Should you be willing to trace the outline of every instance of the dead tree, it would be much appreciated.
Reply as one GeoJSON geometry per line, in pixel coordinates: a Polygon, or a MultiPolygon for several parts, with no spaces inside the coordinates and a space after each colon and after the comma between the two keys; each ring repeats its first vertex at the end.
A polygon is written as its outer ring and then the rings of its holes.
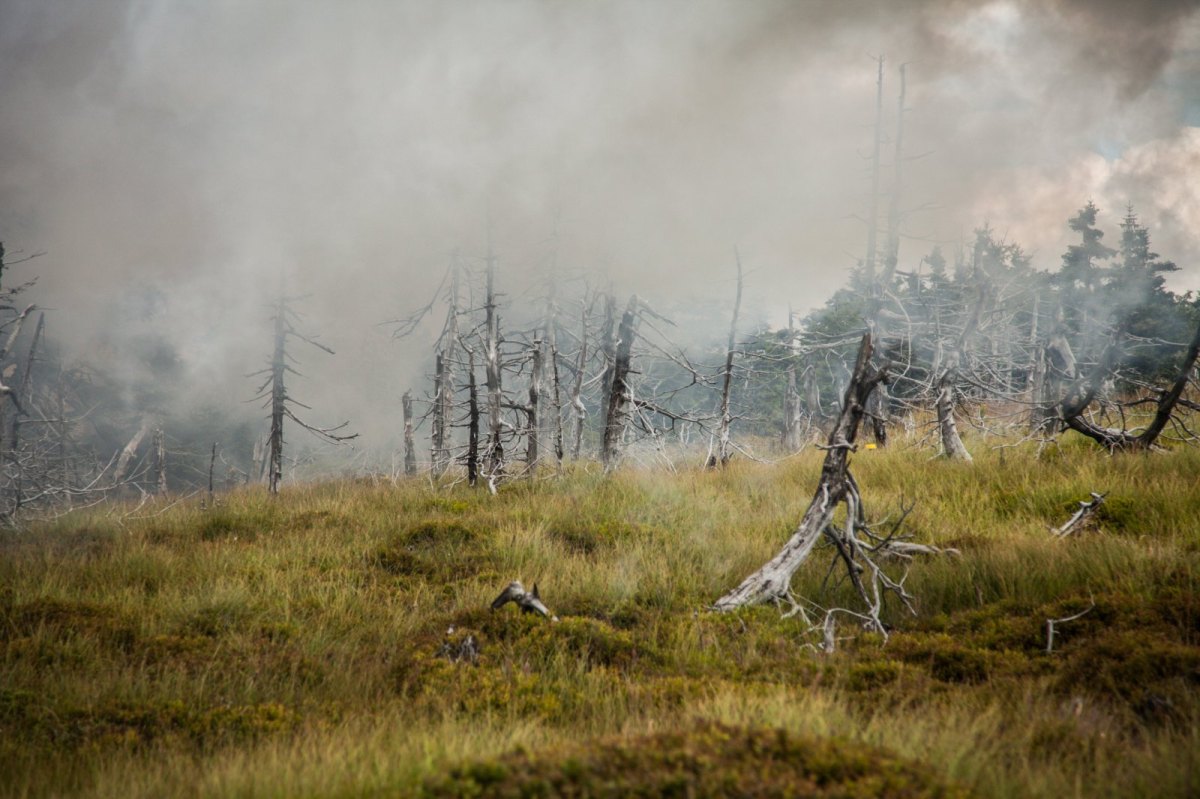
{"type": "Polygon", "coordinates": [[[454,375],[453,369],[459,337],[459,300],[461,271],[457,253],[452,256],[447,303],[447,314],[442,333],[439,339],[435,370],[435,388],[431,440],[431,451],[432,468],[435,476],[441,476],[446,470],[450,461],[451,439],[450,432],[453,413],[454,375]]]}
{"type": "Polygon", "coordinates": [[[404,474],[410,477],[417,475],[417,468],[414,439],[413,410],[413,403],[411,391],[406,391],[402,396],[403,433],[404,449],[404,474]]]}
{"type": "Polygon", "coordinates": [[[784,399],[784,420],[782,441],[785,449],[790,452],[798,451],[802,444],[801,437],[802,403],[797,377],[799,340],[795,324],[795,315],[789,306],[788,320],[787,343],[788,354],[787,358],[786,383],[784,399]]]}
{"type": "Polygon", "coordinates": [[[945,457],[952,460],[973,461],[972,457],[964,445],[958,431],[954,415],[956,381],[960,366],[965,356],[966,344],[978,326],[980,314],[985,301],[986,293],[981,287],[978,298],[957,340],[943,359],[941,371],[937,378],[937,393],[936,406],[938,426],[945,457]]]}
{"type": "Polygon", "coordinates": [[[532,477],[536,474],[539,457],[540,433],[540,403],[542,392],[542,371],[543,341],[539,337],[533,341],[529,351],[529,357],[532,364],[526,404],[512,403],[505,403],[506,407],[522,412],[526,417],[526,466],[527,474],[532,477]]]}
{"type": "Polygon", "coordinates": [[[602,444],[602,461],[606,471],[613,469],[620,462],[621,444],[632,399],[630,380],[630,372],[632,349],[636,332],[639,300],[634,294],[630,299],[618,328],[611,368],[611,381],[606,392],[607,402],[602,444]]]}
{"type": "Polygon", "coordinates": [[[1110,428],[1095,424],[1086,417],[1085,412],[1096,398],[1101,382],[1115,371],[1119,357],[1119,348],[1115,338],[1105,350],[1096,366],[1069,391],[1059,406],[1061,420],[1066,427],[1091,439],[1112,452],[1123,451],[1143,451],[1151,449],[1172,419],[1176,408],[1193,377],[1200,352],[1200,326],[1199,324],[1185,352],[1175,378],[1169,388],[1159,391],[1153,416],[1149,424],[1139,432],[1134,433],[1122,428],[1110,428]]]}
{"type": "Polygon", "coordinates": [[[878,226],[878,203],[880,188],[880,155],[882,140],[883,68],[884,62],[883,55],[877,58],[877,86],[875,122],[871,163],[871,190],[869,204],[869,211],[867,219],[867,247],[864,261],[865,275],[868,286],[874,286],[876,279],[877,238],[878,226]]]}
{"type": "Polygon", "coordinates": [[[588,360],[589,333],[588,320],[590,305],[586,300],[581,303],[581,326],[573,387],[571,397],[571,406],[575,421],[573,434],[572,459],[578,461],[581,451],[583,432],[587,417],[587,408],[583,401],[583,389],[586,367],[588,360]]]}
{"type": "Polygon", "coordinates": [[[111,476],[111,485],[115,487],[123,483],[128,474],[134,458],[145,437],[155,425],[156,420],[151,416],[147,416],[142,419],[140,426],[122,450],[118,458],[111,476]]]}
{"type": "Polygon", "coordinates": [[[477,484],[479,472],[479,451],[480,411],[479,407],[474,352],[471,348],[467,348],[468,362],[468,442],[465,457],[468,484],[473,487],[477,484]]]}
{"type": "Polygon", "coordinates": [[[731,455],[730,430],[732,419],[731,404],[731,390],[733,377],[737,327],[743,291],[743,270],[739,252],[735,247],[735,258],[737,270],[735,301],[731,319],[724,365],[722,373],[722,389],[720,407],[720,419],[718,429],[718,451],[710,456],[707,464],[709,468],[726,465],[731,455]]]}
{"type": "Polygon", "coordinates": [[[404,317],[389,321],[394,326],[393,338],[404,338],[416,331],[425,317],[431,313],[440,300],[445,302],[446,313],[442,328],[433,346],[434,356],[433,391],[428,412],[430,418],[430,462],[433,475],[438,478],[446,472],[452,460],[452,435],[456,379],[454,370],[459,363],[458,349],[463,345],[460,324],[462,283],[465,271],[458,252],[454,251],[450,257],[450,262],[434,295],[427,304],[404,317]]]}
{"type": "Polygon", "coordinates": [[[899,68],[900,87],[897,111],[896,128],[894,145],[893,184],[889,199],[887,248],[884,272],[881,282],[884,286],[889,285],[897,269],[900,239],[900,232],[903,165],[904,159],[903,150],[906,91],[906,64],[901,64],[899,68]]]}
{"type": "Polygon", "coordinates": [[[168,489],[167,482],[167,469],[165,439],[163,428],[160,426],[155,428],[153,441],[155,458],[154,463],[156,479],[156,493],[161,496],[166,494],[168,489]]]}
{"type": "Polygon", "coordinates": [[[339,444],[356,438],[358,434],[342,434],[338,432],[348,426],[348,421],[327,429],[309,424],[296,415],[292,409],[293,405],[309,409],[307,406],[292,398],[287,391],[285,380],[286,374],[300,375],[289,364],[290,357],[287,353],[288,338],[296,338],[332,355],[332,349],[297,330],[294,323],[297,318],[290,306],[290,300],[281,293],[274,306],[273,321],[274,334],[272,356],[266,369],[250,374],[251,377],[267,374],[267,378],[259,387],[253,400],[265,399],[270,411],[270,430],[268,440],[268,490],[272,495],[277,494],[283,474],[284,420],[289,419],[321,440],[333,444],[339,444]]]}
{"type": "MultiPolygon", "coordinates": [[[[44,335],[45,321],[45,313],[39,313],[38,320],[23,366],[20,371],[20,377],[18,385],[12,397],[14,405],[19,409],[29,404],[33,370],[39,345],[44,335]]],[[[19,448],[20,442],[20,425],[24,414],[19,411],[13,415],[10,427],[8,450],[15,453],[19,448]]]]}
{"type": "Polygon", "coordinates": [[[790,588],[792,576],[807,559],[816,543],[824,536],[830,539],[847,568],[849,576],[866,606],[864,614],[855,614],[866,620],[869,627],[886,635],[880,616],[883,595],[890,590],[911,608],[910,600],[901,583],[890,578],[876,564],[874,555],[887,553],[892,536],[881,538],[874,536],[867,527],[859,489],[849,470],[849,454],[854,451],[867,400],[875,386],[886,378],[888,365],[873,363],[873,334],[869,331],[862,338],[850,380],[845,392],[841,411],[825,446],[826,455],[815,495],[792,536],[778,554],[715,603],[715,610],[725,612],[746,606],[770,602],[793,601],[790,588]],[[837,530],[833,524],[835,510],[841,503],[846,505],[845,529],[837,530]],[[862,582],[863,572],[869,572],[870,584],[862,582]],[[871,541],[864,541],[857,536],[864,532],[871,541]]]}
{"type": "Polygon", "coordinates": [[[499,479],[504,469],[504,453],[502,435],[502,373],[500,357],[500,324],[496,302],[495,283],[496,259],[489,240],[486,267],[485,331],[484,345],[485,372],[488,406],[488,437],[484,460],[490,485],[499,479]]]}
{"type": "MultiPolygon", "coordinates": [[[[548,397],[551,407],[549,435],[551,439],[557,473],[561,474],[564,451],[564,434],[562,414],[562,393],[560,384],[558,342],[558,230],[556,221],[553,239],[554,247],[551,257],[544,325],[544,341],[543,365],[546,369],[549,383],[548,397]]],[[[538,416],[544,425],[545,413],[538,416]]]]}

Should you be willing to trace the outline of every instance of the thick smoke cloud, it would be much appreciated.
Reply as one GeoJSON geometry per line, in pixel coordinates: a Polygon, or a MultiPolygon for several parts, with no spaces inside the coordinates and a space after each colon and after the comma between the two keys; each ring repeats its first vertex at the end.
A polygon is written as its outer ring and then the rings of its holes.
{"type": "Polygon", "coordinates": [[[370,441],[394,437],[396,398],[421,375],[422,340],[396,345],[380,323],[426,301],[452,248],[480,255],[491,228],[510,298],[525,297],[545,269],[555,229],[559,265],[627,291],[725,296],[735,243],[755,270],[750,288],[768,312],[819,305],[862,255],[875,75],[871,56],[885,54],[887,125],[895,113],[896,64],[909,62],[908,152],[927,156],[907,163],[906,207],[928,209],[906,216],[902,261],[913,262],[936,241],[952,246],[984,220],[1035,252],[1038,267],[1054,268],[1067,238],[1065,220],[1090,197],[1104,207],[1111,230],[1130,201],[1152,227],[1157,250],[1181,264],[1175,287],[1195,286],[1200,270],[1197,131],[1200,120],[1200,21],[1194,3],[1042,2],[458,2],[204,2],[7,0],[0,8],[0,237],[10,246],[49,253],[24,268],[42,275],[37,300],[58,310],[50,327],[81,358],[117,361],[130,293],[155,290],[167,297],[156,328],[183,357],[182,396],[231,402],[252,392],[241,375],[256,368],[269,347],[264,306],[282,281],[304,301],[310,324],[340,354],[304,356],[307,381],[296,387],[328,420],[352,418],[370,441]]]}

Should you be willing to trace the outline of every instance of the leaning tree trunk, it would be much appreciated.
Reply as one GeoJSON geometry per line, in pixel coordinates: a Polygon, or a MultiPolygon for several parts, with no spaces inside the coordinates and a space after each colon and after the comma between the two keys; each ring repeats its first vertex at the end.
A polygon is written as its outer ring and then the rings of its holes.
{"type": "Polygon", "coordinates": [[[143,440],[153,425],[153,420],[150,416],[146,416],[133,436],[125,446],[117,459],[112,478],[112,486],[118,486],[124,481],[135,456],[143,440]]]}
{"type": "Polygon", "coordinates": [[[779,553],[735,588],[717,601],[714,606],[717,611],[729,611],[740,607],[787,598],[792,576],[808,557],[817,541],[832,521],[837,505],[845,500],[853,487],[853,479],[848,470],[848,456],[854,448],[869,396],[886,375],[886,368],[872,365],[873,344],[872,333],[868,332],[862,339],[854,369],[845,393],[841,411],[828,439],[827,452],[816,492],[794,533],[779,553]]]}
{"type": "Polygon", "coordinates": [[[1097,367],[1064,399],[1060,407],[1063,420],[1067,427],[1097,442],[1110,451],[1143,451],[1152,448],[1167,425],[1191,378],[1200,354],[1200,327],[1199,325],[1185,353],[1182,364],[1170,388],[1162,392],[1156,405],[1155,415],[1148,426],[1137,435],[1122,429],[1105,428],[1092,424],[1083,414],[1095,397],[1101,383],[1115,367],[1117,350],[1115,342],[1106,348],[1097,367]]]}
{"type": "Polygon", "coordinates": [[[612,382],[607,392],[608,400],[602,444],[602,461],[607,472],[615,467],[620,458],[621,440],[623,436],[626,416],[628,415],[631,395],[629,380],[632,347],[635,334],[639,298],[635,295],[631,297],[620,323],[612,365],[612,382]]]}

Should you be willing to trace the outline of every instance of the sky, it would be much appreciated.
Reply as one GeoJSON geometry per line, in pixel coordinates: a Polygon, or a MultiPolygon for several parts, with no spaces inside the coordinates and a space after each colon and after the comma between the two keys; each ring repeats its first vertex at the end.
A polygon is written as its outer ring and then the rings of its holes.
{"type": "Polygon", "coordinates": [[[913,266],[935,243],[951,249],[984,222],[1033,254],[1036,268],[1054,269],[1070,237],[1065,220],[1090,199],[1102,208],[1100,223],[1113,239],[1128,202],[1151,229],[1155,249],[1181,266],[1171,287],[1200,290],[1200,7],[1197,3],[1094,0],[963,2],[788,2],[745,0],[407,2],[403,0],[0,0],[0,238],[12,255],[46,253],[13,269],[40,279],[33,299],[53,310],[47,326],[75,358],[118,371],[129,325],[172,343],[182,364],[181,401],[242,401],[255,387],[242,376],[258,367],[270,348],[266,305],[282,283],[302,300],[305,325],[338,353],[305,352],[297,396],[314,405],[318,423],[352,419],[367,441],[394,438],[399,394],[422,383],[431,328],[397,343],[385,322],[428,302],[452,251],[481,256],[491,230],[502,288],[516,305],[530,300],[553,259],[563,273],[654,298],[731,298],[734,246],[747,264],[749,303],[778,324],[784,308],[817,308],[864,255],[877,56],[884,56],[885,192],[889,192],[899,64],[907,64],[901,269],[913,266]],[[145,293],[158,297],[153,320],[135,319],[145,293]]]}

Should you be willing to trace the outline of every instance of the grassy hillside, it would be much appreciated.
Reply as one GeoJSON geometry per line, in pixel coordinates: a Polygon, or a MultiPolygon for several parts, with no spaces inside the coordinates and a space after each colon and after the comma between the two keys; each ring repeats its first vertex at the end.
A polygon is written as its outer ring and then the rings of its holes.
{"type": "MultiPolygon", "coordinates": [[[[81,513],[32,531],[5,534],[0,547],[0,789],[3,795],[187,796],[456,795],[487,789],[500,796],[543,790],[716,796],[731,784],[766,794],[805,784],[817,795],[1188,796],[1200,791],[1200,585],[1200,451],[1109,458],[1081,441],[1037,455],[1031,450],[988,451],[977,441],[975,465],[950,464],[903,447],[857,454],[852,463],[873,516],[897,513],[902,501],[917,501],[908,523],[917,540],[959,548],[963,556],[916,562],[906,585],[920,600],[917,618],[891,608],[889,643],[843,624],[837,653],[817,654],[799,621],[772,607],[718,616],[703,608],[776,551],[812,496],[820,452],[772,466],[739,463],[722,473],[623,473],[607,479],[580,471],[560,480],[505,485],[498,496],[462,488],[344,482],[287,490],[273,502],[260,490],[233,493],[206,511],[192,501],[126,518],[81,513]],[[513,578],[537,584],[561,623],[488,610],[489,601],[513,578]],[[1110,492],[1097,525],[1065,541],[1048,535],[1090,491],[1110,492]],[[1069,616],[1094,604],[1091,613],[1061,626],[1055,652],[1045,653],[1045,619],[1069,616]],[[446,657],[471,633],[481,643],[478,664],[446,657]]],[[[828,606],[854,602],[844,586],[825,582],[831,551],[820,548],[794,581],[797,592],[828,606]]]]}

